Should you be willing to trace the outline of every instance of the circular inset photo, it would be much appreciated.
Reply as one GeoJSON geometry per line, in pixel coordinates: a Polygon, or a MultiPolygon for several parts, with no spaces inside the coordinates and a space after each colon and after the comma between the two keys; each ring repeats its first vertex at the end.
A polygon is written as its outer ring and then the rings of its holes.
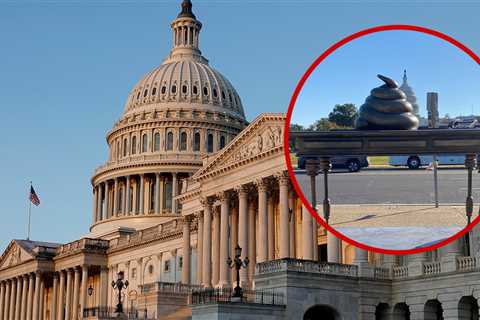
{"type": "Polygon", "coordinates": [[[327,230],[343,240],[367,250],[390,254],[409,254],[435,249],[458,239],[458,250],[468,253],[478,250],[471,238],[479,236],[470,231],[478,221],[480,193],[480,180],[478,176],[477,157],[480,153],[479,58],[465,46],[447,35],[421,27],[401,25],[392,25],[372,28],[354,34],[335,44],[314,61],[299,82],[290,102],[285,131],[285,154],[291,180],[305,207],[327,230]]]}

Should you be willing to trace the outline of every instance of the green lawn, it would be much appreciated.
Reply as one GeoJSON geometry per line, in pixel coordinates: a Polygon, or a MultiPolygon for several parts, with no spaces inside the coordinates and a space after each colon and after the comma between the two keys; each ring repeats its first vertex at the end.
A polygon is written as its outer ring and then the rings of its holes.
{"type": "MultiPolygon", "coordinates": [[[[370,156],[372,157],[368,157],[370,165],[389,165],[389,156],[370,156]]],[[[292,167],[296,167],[297,165],[298,160],[295,154],[291,153],[290,156],[292,167]]]]}
{"type": "Polygon", "coordinates": [[[372,157],[368,157],[370,165],[388,165],[389,163],[389,156],[370,156],[372,157]]]}

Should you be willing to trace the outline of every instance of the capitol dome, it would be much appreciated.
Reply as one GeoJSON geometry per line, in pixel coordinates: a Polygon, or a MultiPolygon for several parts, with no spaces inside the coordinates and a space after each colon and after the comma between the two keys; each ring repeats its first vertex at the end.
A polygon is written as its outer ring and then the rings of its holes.
{"type": "Polygon", "coordinates": [[[168,59],[162,64],[150,72],[141,79],[130,93],[125,108],[125,114],[141,111],[152,107],[163,108],[183,108],[195,105],[196,108],[227,113],[235,117],[244,118],[244,113],[240,98],[231,83],[221,74],[206,62],[199,59],[182,59],[174,60],[168,59]]]}
{"type": "Polygon", "coordinates": [[[222,149],[247,125],[240,97],[230,82],[221,74],[209,65],[209,61],[203,57],[199,48],[199,36],[202,25],[196,18],[192,11],[192,3],[188,0],[184,0],[181,5],[181,11],[171,25],[173,36],[173,46],[170,52],[160,65],[142,77],[129,94],[122,115],[107,135],[109,150],[108,161],[96,169],[92,179],[94,201],[92,235],[96,237],[109,237],[121,230],[140,230],[178,217],[179,209],[176,198],[184,187],[187,179],[197,171],[208,157],[222,149]]]}

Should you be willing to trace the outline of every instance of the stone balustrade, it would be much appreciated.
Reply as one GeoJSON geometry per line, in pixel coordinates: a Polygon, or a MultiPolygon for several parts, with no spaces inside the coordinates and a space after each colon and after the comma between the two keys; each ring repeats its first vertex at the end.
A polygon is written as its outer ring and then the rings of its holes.
{"type": "Polygon", "coordinates": [[[394,266],[392,269],[392,277],[395,279],[399,279],[408,277],[408,266],[394,266]]]}
{"type": "Polygon", "coordinates": [[[374,277],[375,279],[386,280],[391,279],[391,270],[390,268],[376,267],[375,266],[374,273],[374,277]]]}
{"type": "Polygon", "coordinates": [[[202,155],[199,153],[187,153],[183,154],[181,153],[173,152],[171,153],[146,154],[130,156],[107,162],[103,165],[98,166],[95,170],[94,174],[96,175],[106,170],[116,169],[125,165],[145,164],[145,162],[167,161],[169,160],[176,161],[180,160],[191,161],[202,161],[202,155]]]}
{"type": "Polygon", "coordinates": [[[466,256],[464,257],[458,257],[457,260],[457,270],[462,271],[466,271],[475,269],[479,268],[480,264],[479,257],[476,257],[466,256]]]}
{"type": "Polygon", "coordinates": [[[56,250],[56,257],[76,254],[79,252],[83,251],[91,253],[97,252],[101,252],[105,253],[109,246],[109,241],[107,240],[87,238],[82,238],[82,239],[69,243],[59,246],[56,250]]]}
{"type": "MultiPolygon", "coordinates": [[[[110,241],[110,250],[108,251],[113,251],[127,247],[139,244],[160,239],[166,239],[174,237],[178,237],[182,235],[183,229],[183,222],[180,218],[175,220],[172,220],[162,224],[139,231],[130,235],[124,236],[110,241]]],[[[198,220],[194,218],[190,224],[190,231],[196,231],[198,226],[198,220]]]]}
{"type": "Polygon", "coordinates": [[[358,269],[356,265],[352,265],[336,263],[316,262],[316,261],[293,259],[281,259],[279,260],[274,260],[261,263],[258,263],[256,267],[256,274],[266,274],[270,273],[290,271],[312,273],[326,274],[346,276],[356,277],[358,274],[358,269]]]}
{"type": "Polygon", "coordinates": [[[441,262],[439,261],[436,261],[432,262],[427,262],[423,264],[423,275],[435,275],[441,273],[441,262]]]}

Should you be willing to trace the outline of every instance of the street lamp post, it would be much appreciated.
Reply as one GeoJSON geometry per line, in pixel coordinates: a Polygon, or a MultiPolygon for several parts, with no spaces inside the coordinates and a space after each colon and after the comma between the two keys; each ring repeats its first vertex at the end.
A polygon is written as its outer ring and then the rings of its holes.
{"type": "Polygon", "coordinates": [[[121,297],[121,292],[122,290],[127,288],[129,284],[128,280],[124,280],[124,274],[122,271],[117,274],[117,281],[112,281],[111,285],[113,289],[117,289],[118,291],[118,305],[117,303],[115,312],[118,313],[123,313],[123,307],[121,297]]]}
{"type": "Polygon", "coordinates": [[[235,268],[236,270],[236,281],[237,283],[232,297],[238,298],[242,298],[243,296],[242,288],[240,286],[240,270],[242,267],[245,268],[249,265],[249,261],[248,257],[245,257],[242,261],[241,256],[242,249],[238,244],[235,248],[235,257],[233,261],[230,257],[229,257],[227,261],[227,265],[231,268],[235,268]]]}

